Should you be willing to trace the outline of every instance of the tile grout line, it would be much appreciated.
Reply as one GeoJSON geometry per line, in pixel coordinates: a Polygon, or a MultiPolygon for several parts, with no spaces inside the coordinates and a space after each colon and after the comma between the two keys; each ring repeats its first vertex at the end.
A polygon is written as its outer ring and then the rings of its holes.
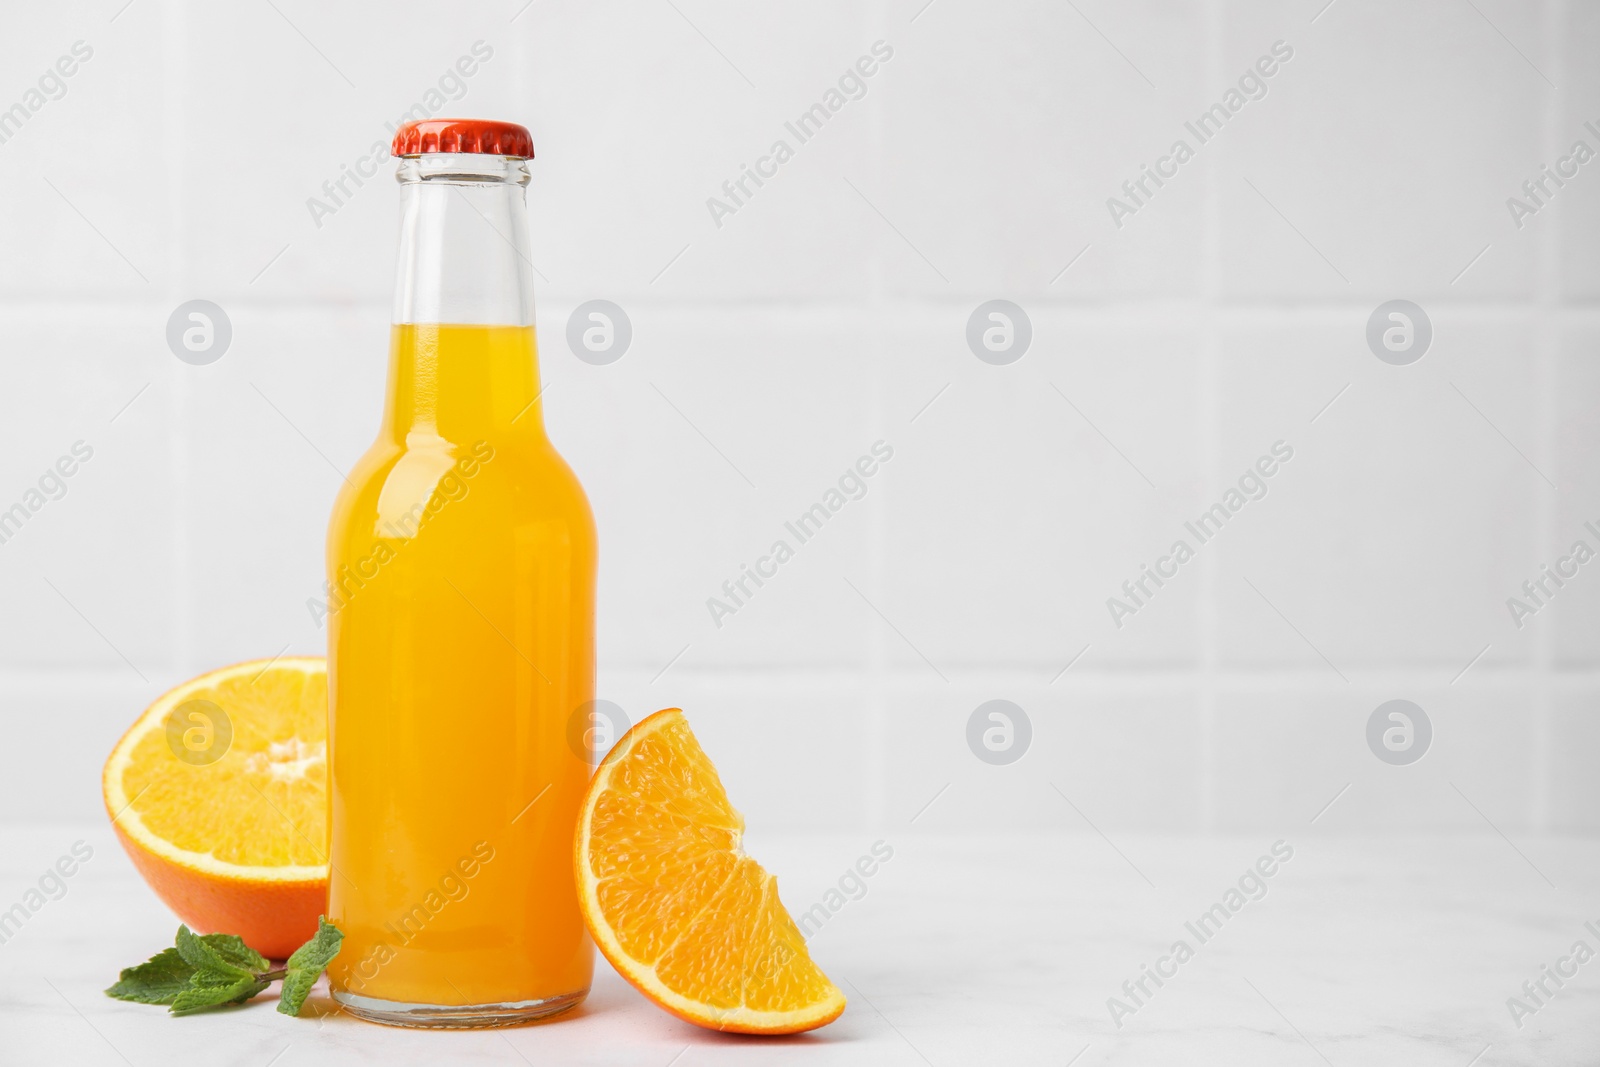
{"type": "MultiPolygon", "coordinates": [[[[195,662],[195,586],[189,563],[191,556],[191,524],[196,513],[194,466],[188,443],[195,435],[192,385],[189,375],[178,374],[170,399],[173,415],[172,427],[167,432],[172,468],[174,527],[171,550],[175,559],[174,596],[175,633],[170,654],[180,676],[193,673],[195,662]]],[[[164,2],[160,8],[164,57],[162,83],[164,102],[163,136],[168,158],[181,161],[190,148],[185,128],[189,118],[189,102],[183,94],[188,75],[189,15],[181,6],[164,2]]],[[[183,205],[187,204],[188,169],[179,163],[168,176],[168,197],[174,220],[165,283],[159,287],[171,303],[175,277],[186,290],[191,282],[183,205]]]]}
{"type": "MultiPolygon", "coordinates": [[[[867,637],[868,761],[871,774],[865,785],[863,811],[868,829],[888,825],[888,782],[892,773],[890,736],[892,728],[887,686],[888,653],[882,626],[863,630],[867,637]]],[[[883,329],[884,315],[875,313],[885,305],[884,261],[875,253],[874,279],[867,302],[875,327],[871,334],[878,356],[868,423],[884,427],[888,386],[884,373],[888,361],[883,358],[886,342],[883,329]]],[[[868,577],[879,599],[887,582],[888,567],[887,498],[893,495],[892,482],[887,482],[872,503],[867,514],[867,549],[869,557],[868,577]]],[[[881,94],[875,94],[870,102],[867,119],[874,132],[868,170],[881,188],[884,176],[883,145],[884,114],[881,94]]],[[[863,8],[865,20],[878,31],[865,35],[872,39],[890,40],[887,0],[876,0],[863,8]]]]}
{"type": "MultiPolygon", "coordinates": [[[[1557,351],[1563,331],[1556,331],[1551,320],[1560,278],[1561,226],[1544,227],[1538,236],[1539,314],[1537,331],[1538,347],[1534,401],[1539,429],[1536,448],[1545,470],[1555,471],[1558,482],[1556,432],[1552,417],[1560,406],[1557,397],[1559,363],[1557,351]]],[[[1533,634],[1532,722],[1534,737],[1528,787],[1530,806],[1529,823],[1537,832],[1548,832],[1551,820],[1550,769],[1553,759],[1553,710],[1549,674],[1552,658],[1551,626],[1543,626],[1533,634]]],[[[1559,85],[1566,80],[1559,30],[1566,22],[1567,4],[1562,0],[1541,7],[1544,58],[1559,85]]],[[[1531,558],[1543,559],[1546,547],[1554,543],[1559,515],[1558,495],[1537,484],[1538,501],[1534,521],[1535,550],[1531,558]]],[[[1560,94],[1547,99],[1542,115],[1541,156],[1553,159],[1561,136],[1562,107],[1560,94]]]]}
{"type": "MultiPolygon", "coordinates": [[[[1046,679],[1060,671],[1061,659],[982,665],[944,666],[957,686],[1012,684],[1025,691],[1037,690],[1162,695],[1196,689],[1208,675],[1203,665],[1168,671],[1143,668],[1097,673],[1091,668],[1076,666],[1052,686],[1046,679]]],[[[866,682],[871,663],[845,665],[796,663],[780,665],[721,664],[711,667],[680,667],[673,670],[698,684],[744,686],[810,682],[823,686],[858,686],[866,682]]],[[[1248,669],[1224,667],[1219,661],[1210,676],[1218,690],[1316,692],[1327,683],[1327,669],[1248,669]]],[[[33,671],[0,665],[0,686],[87,688],[117,684],[118,672],[102,661],[82,660],[33,671]]],[[[1446,677],[1460,666],[1434,662],[1365,672],[1354,670],[1351,684],[1379,692],[1398,686],[1426,691],[1447,690],[1446,677]]],[[[1526,688],[1542,675],[1532,664],[1514,668],[1475,667],[1455,688],[1526,688]]],[[[1548,676],[1551,692],[1600,693],[1600,667],[1564,669],[1553,661],[1548,676]]],[[[929,682],[925,665],[897,665],[886,662],[879,673],[882,686],[914,689],[929,682]]],[[[659,670],[660,663],[632,662],[604,667],[608,673],[628,679],[647,679],[659,670]]],[[[170,665],[151,669],[165,675],[179,668],[170,665]]]]}
{"type": "MultiPolygon", "coordinates": [[[[1206,485],[1217,485],[1220,466],[1220,411],[1218,319],[1215,310],[1221,287],[1221,205],[1217,169],[1221,164],[1220,157],[1209,159],[1202,174],[1204,193],[1201,261],[1203,302],[1197,413],[1199,417],[1200,461],[1198,465],[1206,485]]],[[[1205,834],[1215,833],[1217,804],[1218,658],[1216,630],[1218,615],[1217,599],[1218,563],[1215,553],[1203,553],[1200,560],[1199,588],[1196,600],[1200,670],[1197,704],[1199,747],[1199,830],[1205,834]]],[[[1209,85],[1218,82],[1223,64],[1224,33],[1221,0],[1208,0],[1204,8],[1206,42],[1205,76],[1209,85]]]]}
{"type": "MultiPolygon", "coordinates": [[[[1130,312],[1163,311],[1187,316],[1203,305],[1214,306],[1220,314],[1245,318],[1256,316],[1268,321],[1303,322],[1309,316],[1341,321],[1352,312],[1369,313],[1372,295],[1327,300],[1215,297],[1174,294],[1125,294],[1102,298],[1053,298],[1043,291],[1022,294],[1032,307],[1059,314],[1101,313],[1123,321],[1130,312]]],[[[643,291],[622,290],[620,294],[639,307],[697,316],[745,313],[753,317],[780,314],[820,318],[887,308],[917,322],[933,309],[969,311],[985,291],[963,290],[931,296],[883,295],[880,299],[831,297],[796,300],[704,296],[675,299],[647,298],[643,291]]],[[[1438,290],[1419,293],[1432,307],[1451,308],[1474,317],[1512,317],[1537,313],[1553,307],[1559,315],[1600,318],[1600,299],[1581,295],[1525,298],[1489,294],[1474,300],[1438,290]]],[[[388,317],[391,310],[389,297],[320,298],[307,294],[281,297],[255,295],[242,288],[223,292],[231,307],[291,312],[366,313],[388,317]]],[[[131,310],[163,308],[168,294],[88,297],[41,295],[24,300],[0,294],[0,312],[24,312],[57,318],[64,310],[105,309],[125,314],[131,310]]],[[[583,301],[573,297],[553,295],[538,308],[549,308],[548,320],[562,320],[583,301]]]]}

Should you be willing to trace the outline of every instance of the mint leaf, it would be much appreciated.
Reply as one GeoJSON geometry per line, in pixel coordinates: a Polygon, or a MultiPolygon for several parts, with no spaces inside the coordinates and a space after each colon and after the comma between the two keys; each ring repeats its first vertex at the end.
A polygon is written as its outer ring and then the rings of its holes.
{"type": "Polygon", "coordinates": [[[234,965],[253,972],[264,972],[270,969],[269,961],[234,934],[213,934],[201,935],[199,939],[218,953],[224,960],[234,965]]]}
{"type": "Polygon", "coordinates": [[[322,973],[341,948],[343,933],[319,915],[319,928],[315,936],[292,953],[286,965],[287,971],[281,987],[278,1012],[289,1015],[298,1015],[309,993],[322,973]]]}
{"type": "Polygon", "coordinates": [[[266,989],[270,982],[253,974],[240,978],[231,978],[199,972],[190,979],[190,986],[173,1000],[169,1010],[174,1016],[181,1016],[212,1008],[244,1002],[266,989]]]}
{"type": "Polygon", "coordinates": [[[253,976],[253,971],[249,967],[241,966],[231,961],[199,935],[194,934],[186,925],[180,925],[176,938],[176,951],[197,973],[232,978],[236,980],[253,976]]]}
{"type": "Polygon", "coordinates": [[[189,986],[189,979],[196,971],[179,954],[176,948],[168,947],[143,964],[121,970],[117,983],[105,990],[106,994],[114,998],[149,1004],[169,1004],[189,986]]]}

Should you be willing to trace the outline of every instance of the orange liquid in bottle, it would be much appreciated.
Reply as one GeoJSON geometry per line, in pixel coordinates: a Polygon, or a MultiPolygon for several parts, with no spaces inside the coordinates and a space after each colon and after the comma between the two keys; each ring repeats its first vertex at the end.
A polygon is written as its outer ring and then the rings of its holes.
{"type": "Polygon", "coordinates": [[[591,981],[593,951],[578,910],[572,868],[573,828],[591,766],[568,740],[573,714],[593,699],[595,536],[587,498],[544,434],[533,327],[405,324],[393,327],[389,397],[380,438],[349,476],[335,509],[329,536],[331,878],[328,916],[346,935],[329,973],[336,998],[369,1019],[404,1006],[494,1006],[479,1023],[537,1014],[581,1000],[591,981]]]}

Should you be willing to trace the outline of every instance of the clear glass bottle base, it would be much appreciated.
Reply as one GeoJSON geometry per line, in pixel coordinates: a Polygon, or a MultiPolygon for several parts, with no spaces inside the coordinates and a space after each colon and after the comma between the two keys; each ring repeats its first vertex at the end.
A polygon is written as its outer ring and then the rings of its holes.
{"type": "Polygon", "coordinates": [[[371,1022],[408,1028],[467,1029],[514,1026],[547,1018],[575,1007],[585,999],[588,990],[538,1000],[461,1006],[395,1002],[334,990],[331,997],[353,1016],[371,1022]]]}

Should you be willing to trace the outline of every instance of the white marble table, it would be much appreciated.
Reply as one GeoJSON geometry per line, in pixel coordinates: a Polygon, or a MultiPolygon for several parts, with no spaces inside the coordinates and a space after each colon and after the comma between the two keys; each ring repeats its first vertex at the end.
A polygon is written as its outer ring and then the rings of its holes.
{"type": "MultiPolygon", "coordinates": [[[[0,910],[11,907],[80,838],[95,854],[0,947],[0,1064],[200,1064],[290,1067],[301,1064],[557,1063],[689,1067],[705,1064],[860,1064],[1291,1065],[1462,1067],[1600,1064],[1600,956],[1584,965],[1517,1027],[1505,1002],[1582,940],[1600,952],[1600,886],[1600,841],[1479,836],[1358,839],[1331,837],[1292,838],[1293,859],[1275,866],[1262,899],[1247,902],[1202,943],[1188,927],[1270,849],[1274,839],[1175,839],[1112,835],[972,839],[906,835],[890,841],[895,855],[812,937],[812,952],[851,999],[844,1017],[817,1034],[782,1040],[743,1039],[700,1031],[657,1010],[599,962],[594,992],[577,1012],[551,1024],[496,1032],[411,1032],[364,1024],[341,1015],[294,1019],[276,1014],[271,994],[239,1010],[181,1019],[101,995],[118,970],[169,943],[177,922],[145,888],[104,827],[0,827],[0,910]],[[1181,938],[1194,956],[1161,964],[1168,974],[1117,1027],[1107,1002],[1152,966],[1181,938]]],[[[748,846],[780,876],[784,898],[796,913],[814,904],[879,835],[751,838],[748,846]]],[[[311,1008],[328,1013],[332,1003],[317,993],[311,1008]]]]}

